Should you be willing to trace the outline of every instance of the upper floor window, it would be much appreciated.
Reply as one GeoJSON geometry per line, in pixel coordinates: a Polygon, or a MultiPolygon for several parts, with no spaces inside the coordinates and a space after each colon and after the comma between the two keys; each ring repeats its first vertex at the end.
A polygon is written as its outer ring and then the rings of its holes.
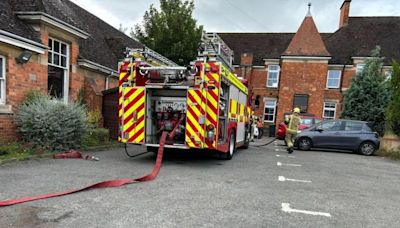
{"type": "Polygon", "coordinates": [[[365,66],[365,64],[357,64],[356,69],[356,74],[358,74],[362,72],[365,66]]]}
{"type": "Polygon", "coordinates": [[[268,72],[267,87],[276,88],[278,87],[279,77],[280,69],[279,65],[269,65],[268,68],[268,72]]]}
{"type": "Polygon", "coordinates": [[[48,90],[50,95],[57,98],[62,99],[66,102],[68,101],[69,79],[68,67],[69,65],[69,46],[67,43],[57,40],[53,38],[49,38],[49,45],[50,49],[48,52],[48,90]]]}
{"type": "Polygon", "coordinates": [[[336,115],[336,103],[334,102],[324,102],[323,117],[325,119],[335,119],[336,115]]]}
{"type": "Polygon", "coordinates": [[[0,57],[0,104],[5,104],[6,90],[6,74],[5,57],[1,56],[0,57]]]}
{"type": "Polygon", "coordinates": [[[273,123],[275,121],[276,107],[276,103],[277,103],[276,99],[272,98],[266,98],[264,101],[265,104],[264,109],[264,122],[269,122],[273,123]]]}
{"type": "Polygon", "coordinates": [[[327,88],[340,88],[341,75],[341,71],[339,70],[328,70],[327,81],[327,88]]]}

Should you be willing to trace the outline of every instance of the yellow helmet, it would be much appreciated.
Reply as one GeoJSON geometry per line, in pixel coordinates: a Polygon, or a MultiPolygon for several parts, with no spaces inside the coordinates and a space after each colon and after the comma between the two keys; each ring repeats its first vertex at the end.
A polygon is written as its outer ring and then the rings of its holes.
{"type": "Polygon", "coordinates": [[[293,111],[295,113],[300,113],[300,109],[297,107],[295,107],[293,111]]]}

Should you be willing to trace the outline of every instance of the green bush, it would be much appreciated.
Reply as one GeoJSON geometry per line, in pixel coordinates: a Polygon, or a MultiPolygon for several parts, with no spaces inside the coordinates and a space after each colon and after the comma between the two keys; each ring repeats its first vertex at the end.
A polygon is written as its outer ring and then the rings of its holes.
{"type": "Polygon", "coordinates": [[[392,132],[399,136],[400,136],[400,81],[400,64],[393,60],[392,67],[393,65],[392,75],[389,82],[390,82],[389,91],[390,89],[391,97],[390,102],[386,110],[386,115],[387,121],[386,130],[390,132],[392,132]]]}
{"type": "Polygon", "coordinates": [[[44,98],[50,98],[49,95],[40,90],[30,90],[25,97],[24,102],[26,104],[28,104],[36,100],[44,98]]]}
{"type": "Polygon", "coordinates": [[[28,103],[24,102],[18,109],[16,114],[15,121],[18,127],[18,133],[23,141],[32,143],[33,145],[54,151],[64,151],[80,147],[82,138],[87,128],[87,120],[86,111],[84,107],[76,103],[72,103],[66,104],[62,101],[45,97],[40,97],[28,103]]]}
{"type": "Polygon", "coordinates": [[[92,147],[100,145],[109,143],[110,134],[108,129],[102,128],[95,128],[90,130],[85,134],[85,135],[83,139],[83,147],[92,147]]]}
{"type": "Polygon", "coordinates": [[[94,128],[98,127],[101,119],[102,118],[102,114],[101,114],[100,110],[96,109],[97,110],[89,111],[88,114],[88,121],[89,125],[93,127],[94,128]]]}

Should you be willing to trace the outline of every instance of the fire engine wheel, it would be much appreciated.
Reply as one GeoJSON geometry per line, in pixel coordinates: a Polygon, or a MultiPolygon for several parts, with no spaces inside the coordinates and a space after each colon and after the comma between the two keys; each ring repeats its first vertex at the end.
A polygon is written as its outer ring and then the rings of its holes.
{"type": "Polygon", "coordinates": [[[221,154],[223,155],[223,159],[227,160],[231,160],[236,149],[235,134],[236,133],[231,133],[228,147],[228,152],[226,153],[221,154]]]}
{"type": "Polygon", "coordinates": [[[158,152],[158,147],[155,147],[147,146],[147,148],[146,148],[148,152],[153,152],[155,154],[159,153],[158,152]]]}

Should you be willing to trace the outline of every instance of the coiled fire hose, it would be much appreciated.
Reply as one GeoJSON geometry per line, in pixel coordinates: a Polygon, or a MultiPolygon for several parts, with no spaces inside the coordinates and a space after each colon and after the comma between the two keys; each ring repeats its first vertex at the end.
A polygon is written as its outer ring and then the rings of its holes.
{"type": "Polygon", "coordinates": [[[163,132],[160,141],[160,146],[158,151],[157,158],[155,164],[151,173],[142,177],[134,179],[122,179],[110,180],[97,183],[90,185],[86,187],[62,192],[26,197],[10,200],[0,201],[0,207],[23,203],[25,202],[32,201],[49,198],[54,197],[62,196],[70,194],[88,190],[98,188],[119,187],[124,185],[131,184],[139,182],[144,182],[154,180],[157,176],[159,172],[161,167],[165,142],[169,132],[163,132]]]}

